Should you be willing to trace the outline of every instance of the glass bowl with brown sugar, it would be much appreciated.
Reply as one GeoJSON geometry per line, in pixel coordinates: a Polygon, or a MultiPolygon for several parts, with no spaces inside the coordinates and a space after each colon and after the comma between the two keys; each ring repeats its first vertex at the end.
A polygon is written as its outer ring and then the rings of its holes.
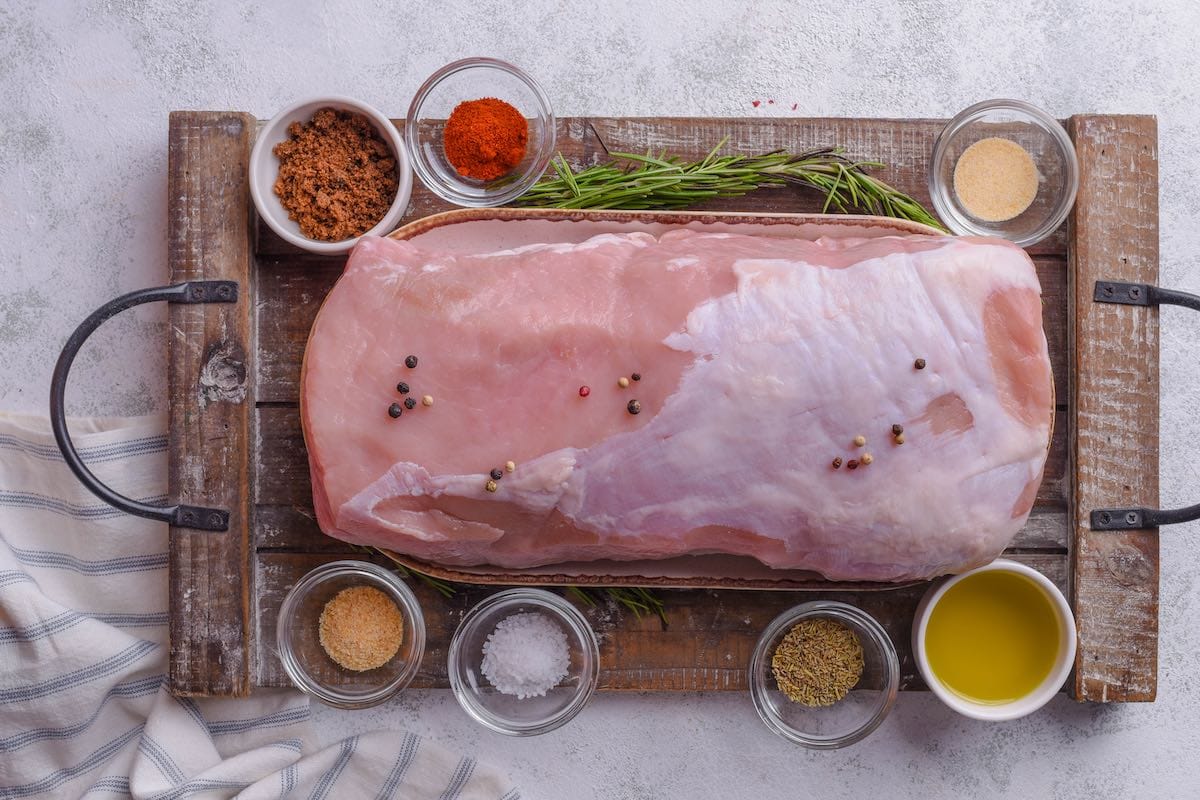
{"type": "Polygon", "coordinates": [[[249,163],[250,193],[258,214],[273,232],[288,243],[311,252],[328,255],[346,252],[364,235],[385,235],[396,227],[408,206],[412,187],[412,170],[408,152],[400,133],[387,117],[367,103],[341,96],[305,98],[281,110],[259,130],[249,163]]]}

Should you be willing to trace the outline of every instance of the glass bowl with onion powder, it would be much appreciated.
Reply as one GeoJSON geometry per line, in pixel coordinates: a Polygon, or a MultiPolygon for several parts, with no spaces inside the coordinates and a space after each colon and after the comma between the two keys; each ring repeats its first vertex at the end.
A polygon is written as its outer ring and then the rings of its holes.
{"type": "Polygon", "coordinates": [[[1026,248],[1052,234],[1065,220],[1075,200],[1078,184],[1078,166],[1073,144],[1062,125],[1045,112],[1023,101],[1005,99],[984,101],[966,109],[952,119],[935,140],[928,175],[931,200],[940,219],[954,234],[1000,236],[1026,248]]]}
{"type": "Polygon", "coordinates": [[[347,560],[323,564],[303,576],[284,597],[277,622],[276,639],[281,662],[290,679],[300,689],[333,707],[362,708],[382,703],[406,687],[417,673],[425,648],[425,626],[422,611],[415,594],[396,574],[367,561],[347,560]]]}
{"type": "Polygon", "coordinates": [[[853,606],[835,601],[814,601],[795,606],[776,617],[762,633],[751,658],[748,677],[753,705],[770,730],[793,742],[815,749],[834,749],[856,743],[877,728],[894,705],[899,685],[899,661],[890,637],[873,617],[853,606]]]}
{"type": "Polygon", "coordinates": [[[597,638],[583,614],[563,598],[546,590],[521,588],[503,591],[482,601],[467,613],[451,640],[448,656],[448,672],[452,691],[463,709],[475,720],[493,731],[514,736],[529,736],[549,732],[567,723],[587,704],[599,680],[599,652],[597,638]]]}

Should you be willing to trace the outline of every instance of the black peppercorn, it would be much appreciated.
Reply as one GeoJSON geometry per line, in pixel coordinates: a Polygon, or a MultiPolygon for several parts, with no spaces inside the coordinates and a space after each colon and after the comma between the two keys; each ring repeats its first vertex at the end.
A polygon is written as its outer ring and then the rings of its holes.
{"type": "Polygon", "coordinates": [[[415,398],[411,397],[407,397],[403,402],[404,407],[410,410],[414,408],[416,404],[415,398]]]}
{"type": "Polygon", "coordinates": [[[903,426],[899,424],[892,424],[891,428],[893,435],[897,436],[901,435],[904,431],[903,426]]]}
{"type": "Polygon", "coordinates": [[[634,381],[641,381],[641,374],[636,372],[631,374],[630,378],[634,381]]]}
{"type": "Polygon", "coordinates": [[[917,358],[914,363],[915,369],[920,370],[924,369],[926,366],[926,360],[923,358],[917,358]]]}
{"type": "Polygon", "coordinates": [[[417,367],[418,362],[418,358],[414,355],[409,355],[405,360],[405,364],[407,368],[412,369],[417,367]]]}
{"type": "Polygon", "coordinates": [[[388,407],[388,412],[389,416],[393,418],[397,418],[401,416],[403,409],[399,403],[393,403],[388,407]]]}
{"type": "Polygon", "coordinates": [[[489,473],[491,478],[495,480],[500,480],[503,476],[503,471],[499,468],[493,468],[489,473]]]}
{"type": "Polygon", "coordinates": [[[399,382],[396,387],[397,392],[401,394],[409,394],[410,388],[408,384],[404,382],[399,382]]]}
{"type": "Polygon", "coordinates": [[[839,469],[842,465],[843,461],[841,457],[835,457],[832,462],[833,469],[839,469]]]}
{"type": "Polygon", "coordinates": [[[851,470],[855,470],[859,466],[859,462],[855,459],[851,459],[846,464],[847,468],[851,470]]]}
{"type": "Polygon", "coordinates": [[[628,413],[632,415],[636,415],[640,413],[641,409],[641,405],[639,401],[635,399],[630,401],[627,405],[627,409],[628,413]]]}

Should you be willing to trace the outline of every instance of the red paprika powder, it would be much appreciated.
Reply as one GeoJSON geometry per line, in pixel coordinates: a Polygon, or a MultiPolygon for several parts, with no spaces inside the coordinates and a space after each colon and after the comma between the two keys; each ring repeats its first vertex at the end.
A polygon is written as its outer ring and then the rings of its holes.
{"type": "Polygon", "coordinates": [[[459,103],[452,112],[446,124],[443,135],[444,151],[452,166],[463,176],[485,181],[503,176],[519,164],[526,152],[528,137],[528,123],[524,116],[510,104],[495,98],[484,98],[459,103]]]}

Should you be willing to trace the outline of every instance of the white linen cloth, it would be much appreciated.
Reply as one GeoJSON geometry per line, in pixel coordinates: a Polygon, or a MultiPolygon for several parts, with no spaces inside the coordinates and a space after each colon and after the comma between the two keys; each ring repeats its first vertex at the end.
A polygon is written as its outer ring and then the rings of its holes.
{"type": "MultiPolygon", "coordinates": [[[[404,798],[408,800],[517,800],[519,794],[503,775],[406,732],[381,732],[359,735],[321,749],[309,719],[309,699],[297,691],[276,691],[233,700],[175,698],[166,691],[167,643],[167,525],[126,515],[102,503],[75,479],[60,455],[45,418],[0,415],[0,798],[51,797],[220,798],[404,798]]],[[[160,417],[129,420],[73,420],[71,426],[75,446],[98,477],[127,496],[161,503],[166,489],[166,424],[160,417]]]]}

